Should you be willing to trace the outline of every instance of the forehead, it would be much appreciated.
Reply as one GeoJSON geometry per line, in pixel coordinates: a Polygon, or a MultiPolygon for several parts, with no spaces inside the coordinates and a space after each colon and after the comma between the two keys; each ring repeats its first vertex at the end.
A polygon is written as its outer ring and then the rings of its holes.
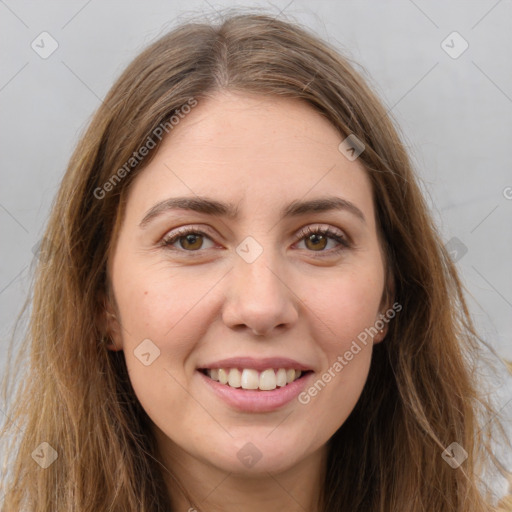
{"type": "Polygon", "coordinates": [[[355,203],[363,211],[370,222],[373,217],[373,207],[371,183],[363,166],[358,160],[350,161],[337,149],[343,137],[327,119],[305,102],[293,99],[230,93],[217,93],[214,97],[198,100],[197,106],[184,116],[163,141],[151,163],[137,176],[130,194],[140,209],[149,208],[156,202],[175,196],[189,195],[207,196],[226,202],[238,204],[241,213],[253,214],[255,210],[281,211],[283,204],[298,200],[312,199],[317,196],[336,195],[355,203]]]}

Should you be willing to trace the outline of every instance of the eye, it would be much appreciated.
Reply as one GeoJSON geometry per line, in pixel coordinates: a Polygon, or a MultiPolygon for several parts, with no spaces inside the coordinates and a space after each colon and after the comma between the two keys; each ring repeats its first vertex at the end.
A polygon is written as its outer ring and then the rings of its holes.
{"type": "Polygon", "coordinates": [[[195,252],[205,247],[202,247],[204,238],[211,239],[207,234],[200,230],[192,227],[188,227],[176,231],[162,240],[161,245],[165,247],[173,246],[178,241],[182,249],[188,252],[195,252]]]}
{"type": "Polygon", "coordinates": [[[347,238],[342,234],[329,228],[315,227],[315,228],[309,226],[301,231],[297,237],[299,241],[304,240],[306,247],[314,252],[336,253],[345,249],[350,248],[350,244],[347,238]],[[331,250],[324,250],[328,244],[329,239],[334,240],[340,245],[331,250]]]}
{"type": "MultiPolygon", "coordinates": [[[[329,228],[315,227],[308,226],[297,235],[297,240],[300,241],[304,240],[307,249],[309,249],[313,252],[328,253],[336,253],[351,246],[347,238],[342,234],[329,228]],[[330,239],[336,241],[339,245],[333,249],[324,251],[330,239]]],[[[209,247],[203,247],[205,238],[211,241],[211,237],[201,230],[192,226],[190,226],[175,231],[163,238],[160,244],[161,246],[172,248],[179,251],[181,249],[186,252],[196,252],[209,247]],[[180,247],[174,247],[178,242],[180,247]]]]}

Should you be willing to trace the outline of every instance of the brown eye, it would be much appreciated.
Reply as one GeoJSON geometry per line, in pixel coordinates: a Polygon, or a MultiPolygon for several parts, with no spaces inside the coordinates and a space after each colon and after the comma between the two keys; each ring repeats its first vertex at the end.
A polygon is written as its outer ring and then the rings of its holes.
{"type": "Polygon", "coordinates": [[[324,250],[327,244],[328,238],[321,234],[315,233],[305,238],[305,243],[308,248],[314,250],[324,250]]]}
{"type": "Polygon", "coordinates": [[[202,244],[202,234],[189,234],[179,238],[180,244],[183,249],[194,250],[200,249],[202,244]]]}
{"type": "Polygon", "coordinates": [[[321,227],[313,228],[309,226],[298,235],[299,241],[303,241],[307,249],[313,252],[320,253],[320,256],[327,255],[325,256],[331,255],[343,250],[351,247],[350,242],[346,239],[344,235],[330,228],[323,228],[321,227]],[[338,246],[330,249],[325,250],[330,240],[337,242],[338,246]]]}
{"type": "Polygon", "coordinates": [[[210,239],[210,237],[201,231],[194,229],[190,229],[186,230],[182,230],[167,237],[162,240],[161,245],[178,250],[182,250],[188,252],[196,252],[205,248],[203,247],[205,239],[210,239]],[[179,243],[179,247],[173,247],[178,243],[179,243]]]}

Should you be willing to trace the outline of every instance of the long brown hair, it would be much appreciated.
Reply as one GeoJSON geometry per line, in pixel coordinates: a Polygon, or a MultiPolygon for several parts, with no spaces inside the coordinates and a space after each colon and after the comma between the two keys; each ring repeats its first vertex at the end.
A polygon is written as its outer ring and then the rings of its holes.
{"type": "MultiPolygon", "coordinates": [[[[329,452],[321,511],[380,511],[477,512],[493,510],[490,496],[480,477],[491,462],[502,468],[490,449],[491,435],[500,423],[491,405],[485,398],[475,370],[484,343],[476,332],[466,306],[463,285],[435,227],[396,124],[348,58],[295,23],[281,21],[260,13],[233,13],[217,24],[208,22],[183,24],[153,43],[130,64],[110,90],[75,149],[51,212],[35,275],[30,322],[20,354],[29,349],[29,366],[6,413],[9,419],[2,432],[8,452],[9,474],[4,474],[4,511],[149,512],[172,510],[164,481],[172,476],[163,468],[148,426],[148,419],[131,386],[122,352],[108,351],[104,342],[105,326],[102,317],[109,294],[107,263],[122,219],[128,187],[157,152],[159,141],[153,133],[193,98],[197,102],[221,89],[303,100],[327,118],[344,138],[353,133],[366,146],[359,158],[371,179],[379,231],[394,284],[394,298],[403,309],[391,324],[385,341],[375,346],[367,383],[352,414],[328,442],[329,452]],[[454,441],[464,449],[468,458],[455,470],[441,455],[454,441]],[[156,146],[141,161],[125,165],[151,136],[156,146]],[[45,469],[35,461],[41,456],[58,458],[45,469]]],[[[10,395],[9,386],[4,385],[5,402],[10,395]]]]}

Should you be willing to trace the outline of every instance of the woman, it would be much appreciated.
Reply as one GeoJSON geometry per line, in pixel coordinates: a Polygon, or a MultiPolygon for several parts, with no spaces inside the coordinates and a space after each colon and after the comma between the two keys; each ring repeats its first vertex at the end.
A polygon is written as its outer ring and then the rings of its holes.
{"type": "Polygon", "coordinates": [[[19,445],[13,448],[3,510],[58,511],[229,511],[234,510],[343,511],[494,511],[490,495],[482,490],[480,477],[490,454],[490,428],[499,421],[481,394],[473,369],[480,352],[479,340],[469,316],[458,275],[433,224],[404,147],[385,109],[344,57],[300,27],[262,15],[234,15],[218,26],[188,23],[167,34],[136,58],[113,86],[71,158],[47,227],[35,284],[30,332],[31,366],[8,416],[19,445]]]}

